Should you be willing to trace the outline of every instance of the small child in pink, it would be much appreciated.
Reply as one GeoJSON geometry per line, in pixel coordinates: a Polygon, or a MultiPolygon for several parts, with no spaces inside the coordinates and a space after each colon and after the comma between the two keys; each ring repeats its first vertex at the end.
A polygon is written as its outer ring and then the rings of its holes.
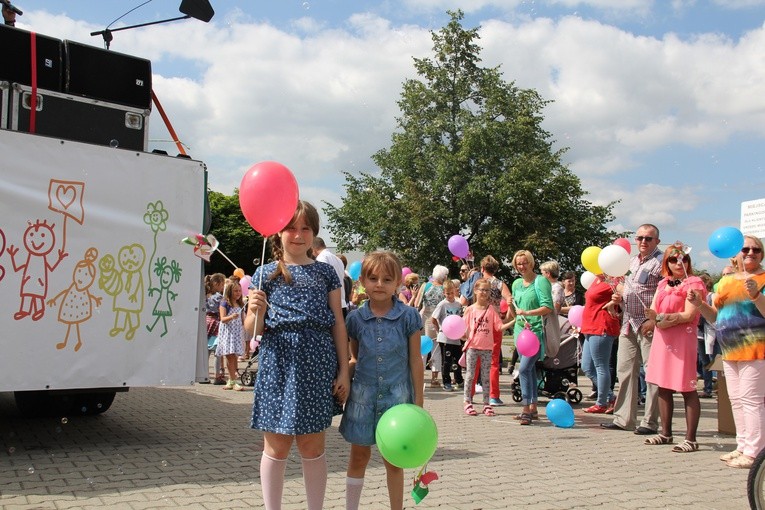
{"type": "MultiPolygon", "coordinates": [[[[467,308],[463,316],[467,329],[467,341],[463,349],[466,353],[466,381],[473,381],[475,377],[476,363],[480,359],[480,377],[483,388],[483,401],[484,405],[482,413],[487,416],[495,416],[493,408],[489,402],[490,373],[492,352],[494,343],[494,332],[498,330],[507,330],[512,323],[503,324],[502,320],[490,302],[491,283],[486,279],[482,278],[474,283],[474,295],[475,303],[467,308]]],[[[464,407],[465,413],[476,417],[477,413],[472,404],[470,384],[465,384],[464,391],[464,407]]]]}

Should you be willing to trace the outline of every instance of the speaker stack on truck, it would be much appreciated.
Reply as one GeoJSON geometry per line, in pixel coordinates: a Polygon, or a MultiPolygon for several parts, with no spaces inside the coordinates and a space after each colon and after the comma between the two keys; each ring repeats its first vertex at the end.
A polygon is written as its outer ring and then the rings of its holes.
{"type": "Polygon", "coordinates": [[[148,145],[148,119],[151,108],[151,64],[148,60],[66,40],[60,40],[0,24],[0,45],[4,50],[4,58],[0,65],[0,128],[33,133],[41,135],[127,149],[145,151],[148,145]]]}

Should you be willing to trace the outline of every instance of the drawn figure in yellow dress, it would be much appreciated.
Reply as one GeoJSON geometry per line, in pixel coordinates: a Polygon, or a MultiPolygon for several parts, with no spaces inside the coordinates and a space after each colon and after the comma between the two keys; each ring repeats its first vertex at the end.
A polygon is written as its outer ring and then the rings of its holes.
{"type": "Polygon", "coordinates": [[[67,345],[73,325],[76,331],[77,342],[74,348],[75,353],[81,348],[82,344],[80,325],[90,319],[92,315],[93,303],[99,308],[102,299],[90,293],[90,288],[96,279],[96,269],[94,263],[98,255],[97,249],[92,247],[87,249],[84,258],[77,263],[72,273],[72,284],[47,302],[49,307],[55,306],[57,300],[63,296],[58,315],[58,321],[67,325],[67,329],[64,341],[56,344],[56,349],[64,349],[67,345]]]}
{"type": "Polygon", "coordinates": [[[160,337],[164,336],[168,333],[167,324],[167,317],[172,315],[172,310],[170,305],[170,301],[174,301],[178,294],[171,291],[169,286],[180,281],[181,269],[178,263],[174,259],[168,264],[166,256],[156,259],[154,272],[159,278],[159,288],[149,287],[148,292],[150,297],[156,292],[160,294],[153,309],[152,313],[156,318],[153,324],[145,327],[150,333],[162,318],[164,330],[160,337]]]}
{"type": "Polygon", "coordinates": [[[115,258],[108,254],[99,261],[101,272],[99,279],[99,287],[113,297],[113,309],[115,313],[114,325],[109,334],[113,337],[126,330],[125,336],[126,340],[132,340],[136,331],[140,325],[140,314],[143,310],[144,304],[144,281],[141,273],[145,260],[145,251],[142,245],[133,244],[124,246],[120,249],[117,257],[119,267],[115,267],[115,258]]]}

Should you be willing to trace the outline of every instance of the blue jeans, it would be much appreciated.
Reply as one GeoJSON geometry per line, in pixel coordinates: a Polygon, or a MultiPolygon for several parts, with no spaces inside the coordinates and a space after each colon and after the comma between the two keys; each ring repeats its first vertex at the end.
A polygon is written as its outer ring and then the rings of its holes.
{"type": "Polygon", "coordinates": [[[614,343],[615,337],[606,335],[601,336],[597,335],[586,335],[582,356],[582,368],[586,375],[597,385],[598,391],[596,404],[606,407],[611,394],[611,380],[610,365],[611,351],[614,343]]]}
{"type": "Polygon", "coordinates": [[[537,373],[535,364],[539,358],[539,353],[531,357],[521,356],[519,370],[522,399],[522,405],[536,404],[538,400],[538,384],[537,373]]]}

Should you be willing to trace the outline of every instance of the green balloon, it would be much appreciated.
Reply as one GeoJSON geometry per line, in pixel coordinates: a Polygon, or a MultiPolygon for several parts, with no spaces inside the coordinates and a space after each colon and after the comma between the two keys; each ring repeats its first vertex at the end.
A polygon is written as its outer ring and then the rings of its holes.
{"type": "Polygon", "coordinates": [[[376,443],[381,454],[390,464],[400,468],[415,468],[426,464],[437,450],[438,434],[435,422],[430,414],[422,408],[413,404],[399,404],[387,410],[379,420],[376,429],[376,443]]]}

